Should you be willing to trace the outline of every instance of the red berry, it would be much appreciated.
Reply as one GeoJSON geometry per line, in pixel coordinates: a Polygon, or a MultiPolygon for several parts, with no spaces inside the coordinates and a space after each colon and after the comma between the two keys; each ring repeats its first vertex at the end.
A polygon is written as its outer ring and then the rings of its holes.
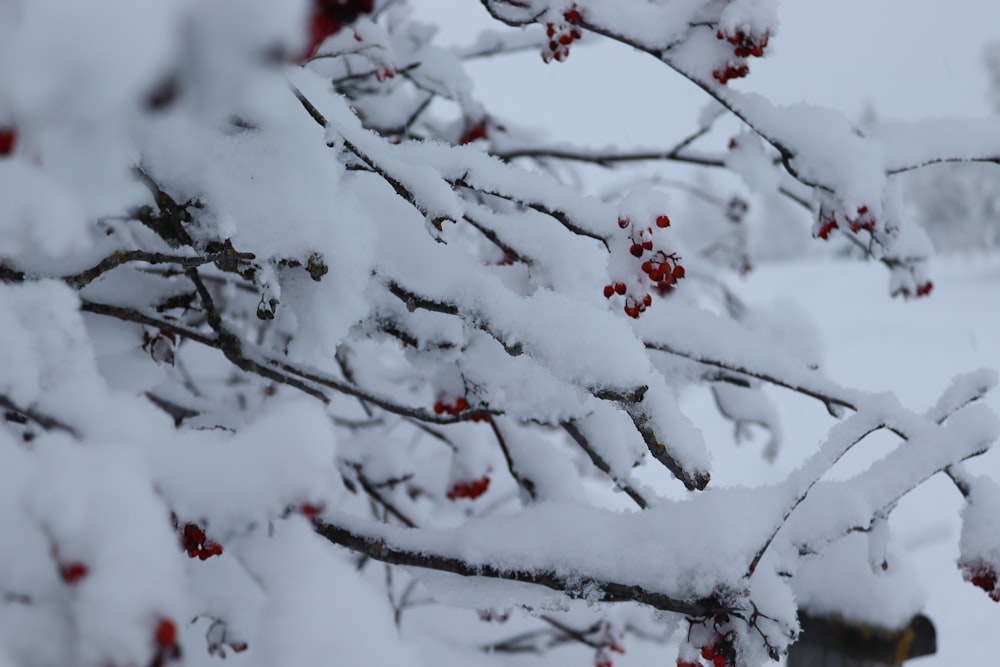
{"type": "Polygon", "coordinates": [[[823,240],[827,240],[829,238],[829,234],[838,226],[835,220],[830,220],[824,223],[816,235],[823,240]]]}
{"type": "Polygon", "coordinates": [[[661,215],[656,218],[656,223],[657,227],[662,228],[667,228],[670,224],[670,218],[666,215],[661,215]]]}
{"type": "Polygon", "coordinates": [[[623,283],[620,282],[615,284],[614,288],[616,293],[620,295],[624,295],[627,290],[627,286],[623,283]]]}
{"type": "Polygon", "coordinates": [[[12,128],[4,128],[0,127],[0,156],[6,156],[13,152],[13,150],[16,144],[17,136],[16,130],[12,128]]]}
{"type": "Polygon", "coordinates": [[[647,307],[651,306],[652,300],[651,295],[647,293],[647,294],[644,295],[642,302],[645,307],[647,307]]]}
{"type": "Polygon", "coordinates": [[[484,139],[487,135],[487,129],[485,120],[481,120],[467,129],[463,135],[459,140],[459,145],[465,145],[473,142],[479,139],[484,139]]]}
{"type": "Polygon", "coordinates": [[[709,646],[706,646],[701,649],[701,657],[706,660],[712,660],[715,656],[715,652],[713,647],[709,646]]]}
{"type": "Polygon", "coordinates": [[[582,16],[578,10],[574,7],[564,13],[564,17],[567,22],[572,24],[576,24],[582,22],[582,16]]]}
{"type": "Polygon", "coordinates": [[[642,249],[646,251],[652,250],[653,246],[653,245],[652,241],[644,241],[642,244],[642,249]]]}
{"type": "Polygon", "coordinates": [[[649,274],[652,269],[652,264],[650,261],[646,261],[642,263],[641,268],[643,272],[649,274]]]}
{"type": "Polygon", "coordinates": [[[619,227],[623,229],[628,227],[631,224],[629,219],[624,217],[619,217],[618,219],[618,223],[619,227]]]}
{"type": "Polygon", "coordinates": [[[860,215],[865,215],[868,211],[868,207],[863,205],[857,209],[857,213],[860,215]]]}
{"type": "Polygon", "coordinates": [[[683,278],[685,275],[685,271],[684,267],[678,264],[674,268],[672,272],[672,277],[676,280],[683,278]]]}
{"type": "Polygon", "coordinates": [[[443,403],[439,401],[433,407],[434,413],[439,415],[444,413],[446,409],[443,403]]]}
{"type": "Polygon", "coordinates": [[[161,619],[157,626],[155,634],[155,644],[161,648],[169,648],[175,646],[177,642],[177,629],[175,623],[169,619],[161,619]]]}
{"type": "Polygon", "coordinates": [[[62,579],[69,584],[75,584],[85,577],[88,573],[88,568],[82,562],[75,562],[62,566],[60,572],[62,579]]]}
{"type": "Polygon", "coordinates": [[[467,400],[463,397],[459,397],[456,401],[455,406],[456,412],[461,412],[465,410],[469,407],[467,400]]]}
{"type": "Polygon", "coordinates": [[[603,293],[606,298],[611,298],[615,293],[615,287],[612,285],[606,285],[603,289],[603,293]]]}
{"type": "Polygon", "coordinates": [[[638,244],[633,244],[630,248],[630,252],[633,256],[637,257],[641,257],[644,251],[642,245],[638,244]]]}
{"type": "Polygon", "coordinates": [[[715,667],[726,667],[727,661],[725,657],[721,655],[715,655],[712,661],[715,667]]]}
{"type": "Polygon", "coordinates": [[[300,504],[299,512],[303,515],[310,518],[318,516],[323,511],[323,507],[322,505],[307,503],[300,504]]]}

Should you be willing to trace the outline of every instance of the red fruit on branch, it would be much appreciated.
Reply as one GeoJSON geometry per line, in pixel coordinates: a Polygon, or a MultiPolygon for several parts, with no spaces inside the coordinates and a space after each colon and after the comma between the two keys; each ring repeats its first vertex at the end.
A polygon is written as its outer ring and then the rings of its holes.
{"type": "Polygon", "coordinates": [[[576,7],[572,7],[572,8],[564,12],[564,18],[568,23],[575,24],[582,22],[582,16],[576,7]]]}
{"type": "Polygon", "coordinates": [[[17,141],[17,133],[15,129],[8,127],[0,127],[0,156],[6,156],[12,153],[17,141]]]}
{"type": "Polygon", "coordinates": [[[459,140],[459,145],[465,145],[480,139],[486,138],[487,134],[486,120],[481,120],[467,129],[459,140]]]}
{"type": "Polygon", "coordinates": [[[667,228],[670,224],[670,218],[666,215],[661,215],[656,218],[656,226],[660,228],[667,228]]]}
{"type": "Polygon", "coordinates": [[[155,630],[154,639],[157,646],[164,649],[176,646],[177,642],[177,628],[175,623],[171,619],[164,618],[159,621],[155,630]]]}
{"type": "Polygon", "coordinates": [[[181,531],[181,539],[182,547],[186,552],[190,558],[198,558],[201,560],[206,560],[213,556],[220,556],[224,552],[222,545],[208,539],[203,529],[194,523],[187,523],[181,531]]]}
{"type": "Polygon", "coordinates": [[[958,563],[964,579],[987,593],[993,601],[1000,602],[1000,589],[997,588],[998,578],[996,570],[990,564],[982,562],[968,562],[962,561],[958,563]]]}
{"type": "Polygon", "coordinates": [[[460,498],[466,498],[474,500],[486,492],[490,484],[490,479],[487,475],[481,478],[467,482],[456,482],[446,494],[447,499],[455,501],[460,498]]]}
{"type": "Polygon", "coordinates": [[[836,230],[838,226],[835,220],[829,220],[823,224],[817,233],[816,236],[826,241],[829,237],[829,235],[835,228],[836,230]]]}
{"type": "Polygon", "coordinates": [[[615,293],[615,289],[614,285],[609,285],[604,286],[603,293],[605,298],[611,298],[615,293]]]}
{"type": "Polygon", "coordinates": [[[80,562],[72,562],[61,567],[60,572],[61,578],[68,584],[76,584],[86,576],[89,571],[86,565],[80,562]]]}

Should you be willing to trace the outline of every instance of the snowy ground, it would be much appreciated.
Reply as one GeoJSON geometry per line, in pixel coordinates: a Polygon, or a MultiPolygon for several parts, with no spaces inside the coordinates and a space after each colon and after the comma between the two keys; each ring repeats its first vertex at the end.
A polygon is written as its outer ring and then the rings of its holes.
{"type": "MultiPolygon", "coordinates": [[[[736,288],[755,305],[787,301],[809,314],[820,332],[829,376],[847,386],[895,392],[905,406],[920,409],[929,406],[954,375],[982,367],[1000,369],[1000,257],[937,258],[932,271],[936,289],[930,299],[908,302],[886,296],[884,269],[876,264],[859,265],[832,260],[815,260],[762,267],[736,288]]],[[[947,480],[937,477],[903,501],[891,521],[894,534],[908,548],[928,594],[926,610],[938,629],[938,654],[913,662],[926,667],[962,664],[997,664],[994,630],[1000,626],[1000,606],[969,584],[963,583],[956,565],[961,497],[947,480]]],[[[761,480],[774,479],[814,449],[818,420],[830,421],[822,409],[778,389],[772,392],[782,411],[786,440],[781,456],[773,468],[762,461],[752,444],[734,456],[731,438],[724,432],[708,434],[718,453],[713,476],[719,483],[732,483],[749,472],[761,480]]],[[[850,476],[868,461],[886,453],[875,447],[855,452],[831,472],[838,476],[850,476]]],[[[979,471],[1000,478],[1000,451],[994,451],[974,463],[979,471]]],[[[995,393],[987,399],[992,408],[1000,413],[1000,395],[995,393]]],[[[712,411],[712,405],[695,400],[689,409],[712,411]]],[[[717,420],[705,419],[699,423],[718,424],[717,420]]]]}

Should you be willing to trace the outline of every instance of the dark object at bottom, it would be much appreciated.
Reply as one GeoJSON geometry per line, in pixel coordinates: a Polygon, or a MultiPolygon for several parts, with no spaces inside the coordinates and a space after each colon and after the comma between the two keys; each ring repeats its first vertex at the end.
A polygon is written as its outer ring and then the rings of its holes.
{"type": "Polygon", "coordinates": [[[801,634],[799,640],[789,650],[787,665],[791,667],[897,667],[909,659],[936,653],[936,631],[930,619],[923,615],[916,615],[906,627],[896,630],[889,630],[833,618],[813,617],[800,613],[801,634]]]}

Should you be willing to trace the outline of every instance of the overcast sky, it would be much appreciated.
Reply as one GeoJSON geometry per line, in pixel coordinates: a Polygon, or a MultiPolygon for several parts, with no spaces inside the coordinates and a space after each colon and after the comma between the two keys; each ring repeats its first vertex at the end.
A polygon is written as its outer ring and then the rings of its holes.
{"type": "MultiPolygon", "coordinates": [[[[1000,0],[786,0],[780,6],[781,25],[764,61],[753,62],[750,78],[736,83],[741,89],[758,91],[781,103],[804,101],[843,110],[855,118],[869,101],[882,117],[909,118],[946,115],[984,115],[990,112],[981,53],[986,42],[1000,39],[1000,0]]],[[[529,125],[544,124],[555,138],[589,144],[668,144],[692,125],[697,110],[704,101],[704,95],[654,59],[619,46],[600,44],[574,50],[567,62],[544,65],[536,53],[473,65],[477,94],[495,114],[529,125]]],[[[491,22],[478,0],[425,0],[414,4],[442,26],[441,38],[446,43],[466,42],[491,22]]]]}

